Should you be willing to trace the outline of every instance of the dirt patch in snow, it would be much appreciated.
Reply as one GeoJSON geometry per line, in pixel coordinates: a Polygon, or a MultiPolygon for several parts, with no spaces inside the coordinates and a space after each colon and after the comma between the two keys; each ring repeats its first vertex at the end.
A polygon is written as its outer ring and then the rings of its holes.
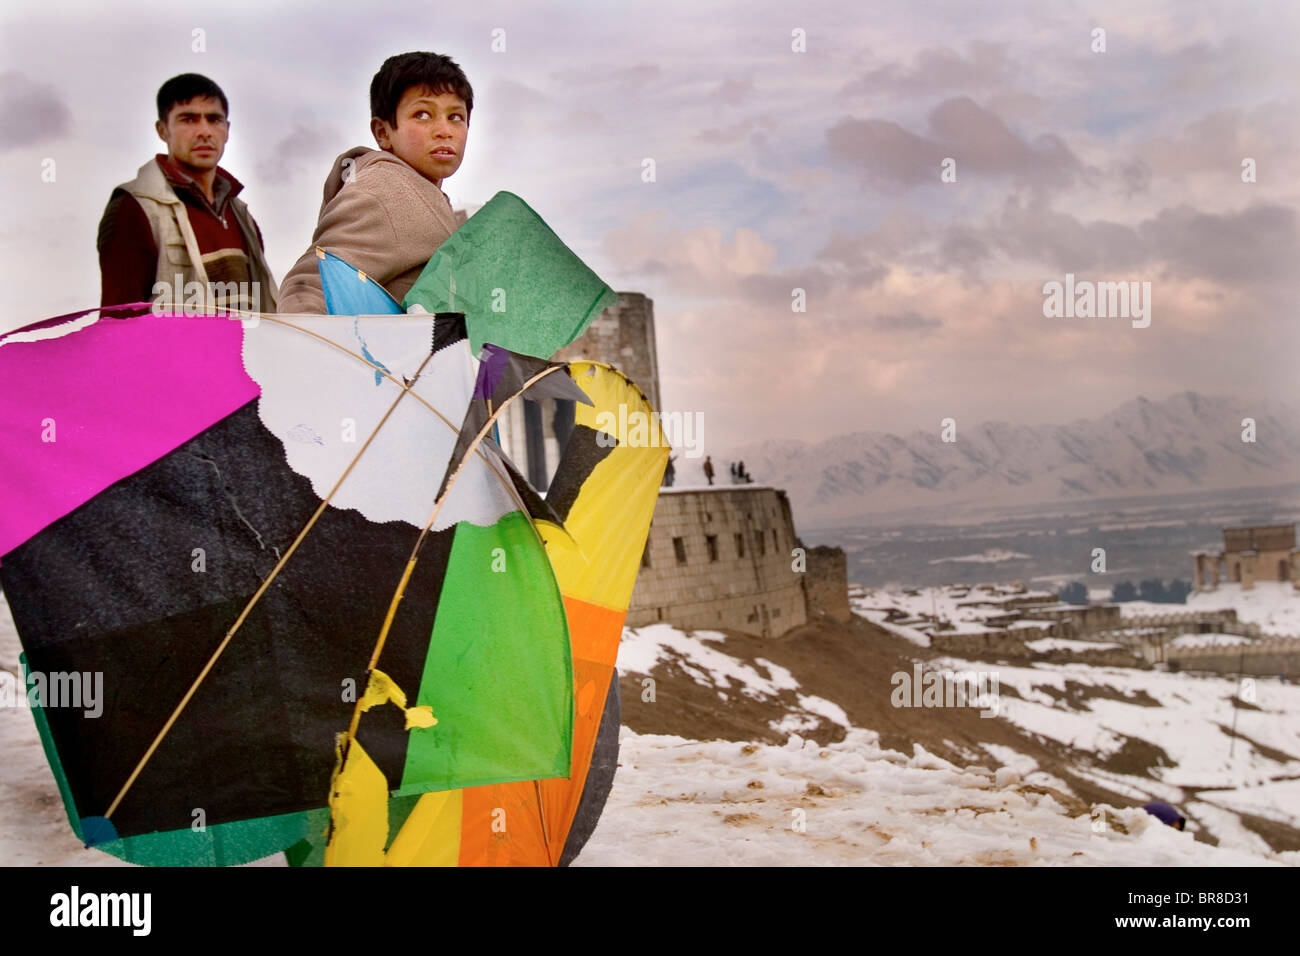
{"type": "Polygon", "coordinates": [[[1257,834],[1276,851],[1280,852],[1300,850],[1300,830],[1283,823],[1249,813],[1238,813],[1238,817],[1244,826],[1257,834]]]}
{"type": "Polygon", "coordinates": [[[1157,767],[1174,767],[1176,763],[1163,748],[1142,739],[1133,737],[1125,737],[1123,743],[1119,749],[1098,762],[1099,766],[1109,771],[1126,775],[1156,777],[1151,771],[1157,767]]]}
{"type": "MultiPolygon", "coordinates": [[[[1037,762],[1037,769],[1063,782],[1072,792],[1022,781],[1013,784],[1023,793],[1048,793],[1073,816],[1088,815],[1094,805],[1105,804],[1118,808],[1139,806],[1149,798],[1126,797],[1074,772],[1094,767],[1125,775],[1153,778],[1152,769],[1175,764],[1165,750],[1140,738],[1127,737],[1119,750],[1101,759],[1074,751],[1058,741],[1025,732],[1003,719],[981,717],[979,707],[893,707],[894,674],[914,675],[914,664],[952,656],[942,650],[920,647],[855,615],[848,624],[822,618],[779,638],[762,638],[725,630],[723,640],[703,643],[753,667],[760,675],[774,676],[764,661],[788,669],[800,685],[798,691],[784,690],[764,700],[745,694],[738,686],[715,687],[697,682],[700,669],[667,648],[653,672],[655,701],[643,700],[643,674],[622,675],[623,722],[638,733],[673,734],[692,739],[784,744],[791,731],[824,745],[844,739],[845,727],[800,705],[799,695],[820,697],[839,705],[852,725],[878,732],[882,746],[911,756],[914,743],[959,767],[998,767],[1000,762],[981,748],[983,744],[1002,745],[1037,762]]],[[[1108,698],[1147,708],[1161,705],[1144,691],[1130,696],[1109,687],[1066,680],[1064,690],[1056,691],[1046,684],[1037,688],[1067,703],[1072,710],[1087,712],[1088,698],[1108,698]]],[[[1276,851],[1296,849],[1300,831],[1272,820],[1241,814],[1242,823],[1261,836],[1276,851]]],[[[1219,841],[1205,825],[1195,827],[1198,841],[1216,845],[1219,841]]],[[[1266,756],[1278,759],[1286,756],[1239,735],[1266,756]]],[[[1019,697],[1013,686],[999,686],[1000,696],[1019,697]]],[[[1107,813],[1108,825],[1122,832],[1121,821],[1107,813]]]]}
{"type": "MultiPolygon", "coordinates": [[[[1037,761],[1039,768],[1064,780],[1077,794],[1067,806],[1084,813],[1092,802],[1131,807],[1136,802],[1074,776],[1069,770],[1078,757],[1057,742],[1026,734],[1005,720],[981,717],[979,707],[893,707],[891,700],[894,673],[914,674],[914,663],[950,655],[918,646],[856,616],[847,624],[821,619],[773,640],[726,630],[724,641],[707,643],[730,656],[748,663],[762,674],[770,673],[759,658],[788,669],[800,684],[799,692],[783,691],[775,698],[760,701],[730,688],[705,687],[683,668],[680,657],[669,651],[653,671],[655,701],[643,700],[643,674],[622,675],[623,723],[639,733],[673,734],[700,740],[718,739],[783,744],[790,733],[770,726],[790,712],[817,724],[795,732],[822,745],[843,740],[845,728],[799,707],[798,694],[819,696],[841,706],[852,725],[879,732],[882,746],[912,755],[914,743],[958,766],[998,767],[1000,762],[981,749],[984,743],[1006,746],[1037,761]],[[983,754],[976,760],[966,755],[983,754]]],[[[1000,686],[999,695],[1017,696],[1013,687],[1000,686]]]]}
{"type": "Polygon", "coordinates": [[[1300,760],[1300,758],[1288,753],[1259,742],[1244,734],[1233,730],[1230,725],[1220,724],[1218,726],[1225,736],[1234,737],[1246,743],[1263,756],[1271,760],[1281,763],[1287,763],[1293,761],[1300,760]]]}
{"type": "Polygon", "coordinates": [[[1041,692],[1063,702],[1072,709],[1078,711],[1086,711],[1091,709],[1088,705],[1089,699],[1110,699],[1137,706],[1152,707],[1161,707],[1160,702],[1151,697],[1144,689],[1129,695],[1107,685],[1091,685],[1066,679],[1063,689],[1047,685],[1040,687],[1041,692]]]}

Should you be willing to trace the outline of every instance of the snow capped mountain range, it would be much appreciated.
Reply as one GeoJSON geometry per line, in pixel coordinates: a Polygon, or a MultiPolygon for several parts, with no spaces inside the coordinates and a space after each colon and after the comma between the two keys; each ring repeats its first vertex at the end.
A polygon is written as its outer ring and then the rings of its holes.
{"type": "Polygon", "coordinates": [[[1059,425],[1014,425],[1003,422],[956,423],[954,441],[943,441],[939,422],[931,433],[916,431],[906,436],[877,432],[848,433],[815,444],[791,439],[766,441],[737,448],[723,458],[743,460],[756,481],[788,490],[798,521],[821,525],[857,516],[924,507],[993,507],[1276,485],[1300,481],[1300,404],[1280,402],[1248,403],[1186,391],[1158,403],[1139,396],[1100,418],[1059,425]],[[1253,442],[1248,430],[1245,419],[1254,420],[1253,442]]]}

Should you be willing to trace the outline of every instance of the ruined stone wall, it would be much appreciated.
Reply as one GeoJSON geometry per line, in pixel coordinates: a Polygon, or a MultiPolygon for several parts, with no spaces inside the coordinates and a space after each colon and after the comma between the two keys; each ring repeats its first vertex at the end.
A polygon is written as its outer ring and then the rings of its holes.
{"type": "Polygon", "coordinates": [[[1215,588],[1221,583],[1239,583],[1243,590],[1251,590],[1257,581],[1290,581],[1296,589],[1300,589],[1300,555],[1295,546],[1295,525],[1223,528],[1224,546],[1223,552],[1198,552],[1193,555],[1195,587],[1197,591],[1215,588]]]}
{"type": "Polygon", "coordinates": [[[656,411],[665,412],[660,399],[654,320],[653,300],[638,292],[619,292],[617,304],[606,309],[592,321],[584,333],[554,355],[555,362],[582,359],[610,364],[615,367],[640,388],[656,411]]]}
{"type": "Polygon", "coordinates": [[[807,567],[805,584],[808,602],[808,613],[810,618],[823,614],[841,622],[847,622],[852,618],[847,593],[847,557],[842,548],[830,546],[818,546],[806,550],[807,567]]]}
{"type": "Polygon", "coordinates": [[[1223,529],[1225,552],[1260,551],[1281,551],[1288,552],[1296,546],[1295,525],[1260,526],[1223,529]]]}
{"type": "Polygon", "coordinates": [[[1223,674],[1241,674],[1257,676],[1300,676],[1300,638],[1278,638],[1258,641],[1242,645],[1166,649],[1165,658],[1171,669],[1207,671],[1223,674]]]}
{"type": "Polygon", "coordinates": [[[1026,613],[1030,618],[1058,621],[1066,626],[1060,630],[1060,634],[1082,633],[1112,627],[1121,626],[1121,607],[1117,604],[1097,604],[1095,605],[1082,605],[1065,608],[1035,609],[1026,613]]]}
{"type": "Polygon", "coordinates": [[[648,545],[629,608],[627,625],[636,627],[662,620],[684,628],[727,628],[762,636],[778,636],[807,622],[804,573],[793,570],[791,552],[797,542],[785,492],[765,486],[739,485],[684,489],[662,488],[650,529],[648,545]]]}
{"type": "Polygon", "coordinates": [[[1122,666],[1149,669],[1151,665],[1137,652],[1130,648],[1105,647],[1077,649],[1060,648],[1047,651],[1037,651],[1027,646],[1025,640],[1037,640],[1041,635],[1037,633],[1025,634],[1030,628],[1004,632],[960,633],[949,634],[931,633],[931,646],[945,653],[982,658],[1020,658],[1051,662],[1079,662],[1102,666],[1122,666]]]}
{"type": "Polygon", "coordinates": [[[947,653],[977,655],[993,654],[1007,657],[1026,658],[1034,656],[1034,652],[1026,646],[1023,638],[1014,632],[983,632],[977,633],[931,634],[931,647],[947,653]]]}

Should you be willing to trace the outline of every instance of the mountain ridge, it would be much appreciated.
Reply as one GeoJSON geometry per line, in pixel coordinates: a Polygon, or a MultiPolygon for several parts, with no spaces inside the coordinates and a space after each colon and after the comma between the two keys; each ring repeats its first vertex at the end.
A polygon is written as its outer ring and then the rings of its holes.
{"type": "Polygon", "coordinates": [[[1248,403],[1187,390],[1156,402],[1139,395],[1095,419],[1077,418],[1067,424],[1017,425],[997,420],[956,427],[955,441],[944,442],[937,427],[932,433],[915,430],[905,435],[876,431],[850,432],[813,443],[784,437],[737,446],[723,460],[743,460],[756,481],[786,489],[799,520],[817,522],[926,507],[994,507],[1282,484],[1300,480],[1300,405],[1279,400],[1248,403]],[[1243,441],[1244,418],[1255,420],[1255,442],[1243,441]]]}

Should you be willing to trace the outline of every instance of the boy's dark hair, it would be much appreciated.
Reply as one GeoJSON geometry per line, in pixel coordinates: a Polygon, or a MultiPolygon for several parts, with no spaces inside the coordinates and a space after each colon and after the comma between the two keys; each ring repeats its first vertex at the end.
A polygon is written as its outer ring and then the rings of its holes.
{"type": "Polygon", "coordinates": [[[461,97],[466,105],[466,123],[468,123],[473,106],[473,91],[463,71],[450,57],[430,52],[410,52],[387,58],[373,79],[370,88],[371,116],[387,121],[392,127],[397,125],[396,112],[398,104],[405,92],[412,87],[425,86],[436,92],[450,91],[461,97]]]}
{"type": "Polygon", "coordinates": [[[220,100],[224,112],[229,117],[228,101],[224,93],[214,81],[199,74],[187,73],[173,77],[164,83],[157,94],[157,105],[159,121],[166,123],[169,112],[174,105],[187,102],[197,97],[212,97],[220,100]]]}

